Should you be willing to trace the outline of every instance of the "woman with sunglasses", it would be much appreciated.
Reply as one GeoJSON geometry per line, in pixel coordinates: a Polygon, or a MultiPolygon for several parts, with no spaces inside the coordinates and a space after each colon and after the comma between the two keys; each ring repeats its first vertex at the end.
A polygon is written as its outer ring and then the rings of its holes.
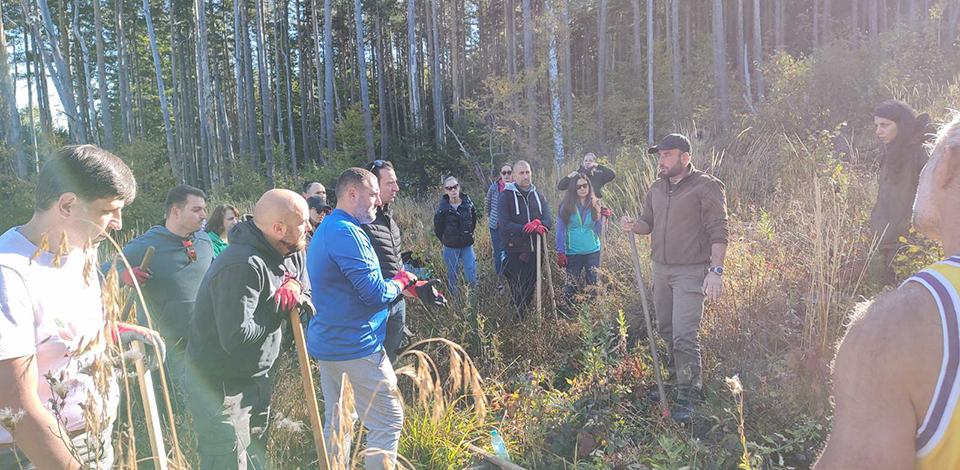
{"type": "Polygon", "coordinates": [[[443,257],[447,272],[449,291],[453,296],[459,296],[458,279],[461,266],[469,286],[474,286],[477,280],[476,273],[476,259],[473,247],[477,216],[475,208],[471,200],[467,194],[461,192],[458,180],[451,176],[444,179],[443,184],[445,194],[441,198],[440,203],[434,218],[434,232],[443,245],[443,257]]]}
{"type": "Polygon", "coordinates": [[[576,183],[569,186],[560,205],[556,238],[558,265],[567,271],[567,284],[564,289],[565,298],[570,301],[585,277],[587,285],[595,285],[597,281],[597,272],[600,262],[602,223],[600,202],[594,193],[592,182],[587,176],[581,174],[571,179],[576,183]]]}
{"type": "Polygon", "coordinates": [[[499,176],[489,187],[485,198],[486,212],[488,219],[488,227],[490,231],[493,253],[494,268],[498,278],[498,292],[502,292],[504,288],[502,276],[502,267],[506,254],[503,248],[501,238],[499,234],[498,215],[498,204],[500,193],[502,193],[506,185],[513,182],[512,169],[512,163],[508,162],[502,165],[500,169],[499,176]]]}

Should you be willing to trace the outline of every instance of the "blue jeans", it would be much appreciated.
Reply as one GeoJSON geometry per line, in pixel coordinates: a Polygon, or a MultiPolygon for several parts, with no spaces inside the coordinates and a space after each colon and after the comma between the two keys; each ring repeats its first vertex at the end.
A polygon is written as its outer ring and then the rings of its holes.
{"type": "Polygon", "coordinates": [[[389,307],[389,313],[383,346],[391,363],[396,360],[397,353],[405,336],[405,308],[406,304],[404,299],[400,299],[389,307]]]}
{"type": "Polygon", "coordinates": [[[460,268],[462,267],[466,278],[469,285],[473,286],[477,283],[476,268],[476,259],[473,246],[472,245],[462,248],[443,247],[443,258],[447,271],[447,275],[450,294],[453,296],[459,296],[458,280],[460,268]]]}
{"type": "Polygon", "coordinates": [[[498,276],[502,274],[503,263],[506,257],[506,256],[503,250],[501,237],[498,229],[490,228],[491,240],[493,248],[493,259],[495,272],[498,276]]]}

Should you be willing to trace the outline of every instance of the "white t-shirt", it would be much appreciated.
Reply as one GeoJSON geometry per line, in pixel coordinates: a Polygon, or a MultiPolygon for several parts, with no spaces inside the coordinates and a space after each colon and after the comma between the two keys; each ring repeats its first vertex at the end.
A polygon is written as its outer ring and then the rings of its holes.
{"type": "MultiPolygon", "coordinates": [[[[119,397],[117,382],[110,367],[105,392],[98,390],[88,369],[96,360],[105,360],[105,341],[103,335],[105,320],[100,284],[96,268],[96,251],[75,250],[61,258],[61,267],[53,267],[54,256],[47,251],[30,260],[38,248],[21,234],[16,226],[0,236],[0,360],[35,355],[38,369],[38,394],[42,403],[52,412],[53,387],[44,376],[49,373],[60,382],[59,391],[66,391],[60,418],[68,431],[84,430],[84,408],[92,399],[99,416],[113,421],[119,397]],[[92,264],[85,279],[84,268],[89,259],[92,264]]],[[[12,443],[12,435],[0,425],[0,443],[12,443]]]]}

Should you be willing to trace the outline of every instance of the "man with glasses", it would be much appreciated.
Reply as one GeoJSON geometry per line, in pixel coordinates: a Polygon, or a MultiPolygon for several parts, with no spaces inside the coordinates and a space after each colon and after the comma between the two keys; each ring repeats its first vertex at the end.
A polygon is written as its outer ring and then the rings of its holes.
{"type": "MultiPolygon", "coordinates": [[[[653,266],[653,295],[659,333],[667,345],[669,373],[676,381],[678,398],[672,415],[677,422],[689,422],[693,413],[693,401],[699,397],[702,386],[699,331],[705,300],[718,300],[723,292],[723,269],[728,237],[726,204],[724,185],[720,180],[697,169],[691,164],[690,143],[684,135],[671,134],[647,151],[659,157],[659,179],[652,184],[644,200],[642,213],[638,220],[625,216],[621,222],[624,230],[641,235],[650,234],[653,266]]],[[[639,315],[630,316],[630,331],[641,332],[639,315]]]]}
{"type": "Polygon", "coordinates": [[[502,193],[507,185],[513,182],[513,167],[511,163],[507,162],[502,165],[499,172],[499,177],[492,183],[488,189],[485,200],[486,208],[486,213],[488,217],[488,226],[491,236],[491,242],[493,250],[493,258],[494,266],[498,279],[498,293],[502,293],[504,288],[502,280],[502,268],[503,262],[506,257],[499,231],[498,218],[498,205],[500,193],[502,193]]]}
{"type": "MultiPolygon", "coordinates": [[[[401,242],[401,231],[394,218],[390,207],[400,190],[395,170],[393,164],[387,160],[375,160],[368,165],[367,169],[377,178],[379,189],[379,202],[374,220],[362,225],[362,229],[369,237],[379,262],[382,278],[391,279],[399,272],[403,270],[401,242]]],[[[394,361],[405,334],[405,323],[406,303],[401,295],[390,304],[384,347],[390,360],[394,361]]]]}

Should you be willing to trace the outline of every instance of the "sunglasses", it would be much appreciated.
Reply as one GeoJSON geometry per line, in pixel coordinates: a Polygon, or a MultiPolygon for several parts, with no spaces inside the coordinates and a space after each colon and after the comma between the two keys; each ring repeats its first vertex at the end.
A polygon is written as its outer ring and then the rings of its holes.
{"type": "Polygon", "coordinates": [[[506,171],[501,171],[500,174],[505,176],[506,175],[511,175],[512,173],[511,169],[506,171]]]}
{"type": "Polygon", "coordinates": [[[389,163],[389,161],[387,160],[378,159],[371,162],[370,166],[369,171],[374,172],[375,169],[378,169],[383,167],[389,163]]]}
{"type": "Polygon", "coordinates": [[[458,188],[459,186],[460,185],[456,184],[445,188],[447,191],[452,191],[458,188]]]}
{"type": "Polygon", "coordinates": [[[189,260],[189,262],[195,262],[197,259],[197,254],[193,242],[189,239],[182,240],[182,244],[185,250],[189,260]]]}
{"type": "Polygon", "coordinates": [[[580,184],[576,185],[576,189],[584,189],[588,188],[588,184],[586,183],[582,184],[580,184]]]}

